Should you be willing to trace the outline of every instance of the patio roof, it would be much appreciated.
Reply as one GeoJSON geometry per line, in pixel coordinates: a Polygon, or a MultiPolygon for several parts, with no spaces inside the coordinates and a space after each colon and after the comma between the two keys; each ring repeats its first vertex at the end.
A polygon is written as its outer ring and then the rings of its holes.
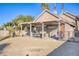
{"type": "Polygon", "coordinates": [[[50,23],[54,24],[60,21],[48,21],[46,22],[41,22],[43,23],[40,22],[25,22],[18,25],[29,24],[40,24],[44,23],[47,24],[45,23],[50,23]]]}

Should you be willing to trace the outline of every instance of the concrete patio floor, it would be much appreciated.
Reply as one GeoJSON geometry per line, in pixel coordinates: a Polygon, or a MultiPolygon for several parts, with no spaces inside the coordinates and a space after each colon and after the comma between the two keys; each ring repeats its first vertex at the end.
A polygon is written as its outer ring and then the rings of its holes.
{"type": "Polygon", "coordinates": [[[33,56],[46,56],[47,55],[52,51],[62,45],[65,41],[60,41],[52,39],[47,38],[43,39],[41,38],[37,38],[25,36],[26,37],[19,37],[9,38],[2,41],[0,41],[0,53],[1,51],[0,55],[5,56],[28,56],[26,55],[33,56]]]}

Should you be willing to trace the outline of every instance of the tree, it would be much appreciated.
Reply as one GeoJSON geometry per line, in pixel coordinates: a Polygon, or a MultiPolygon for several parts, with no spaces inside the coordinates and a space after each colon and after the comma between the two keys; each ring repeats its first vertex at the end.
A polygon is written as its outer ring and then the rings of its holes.
{"type": "Polygon", "coordinates": [[[8,22],[4,24],[5,28],[7,26],[12,26],[12,22],[8,22]]]}
{"type": "Polygon", "coordinates": [[[16,29],[20,29],[20,28],[19,24],[25,22],[30,22],[35,19],[31,16],[26,16],[20,15],[18,16],[12,20],[12,22],[16,27],[16,29]]]}
{"type": "Polygon", "coordinates": [[[25,22],[29,22],[35,19],[31,16],[26,16],[20,15],[15,18],[10,22],[5,23],[3,26],[0,26],[0,29],[3,29],[5,27],[10,33],[17,29],[21,29],[20,28],[19,24],[25,22]]]}
{"type": "Polygon", "coordinates": [[[43,3],[41,4],[42,10],[48,9],[49,11],[49,5],[47,3],[43,3]]]}
{"type": "Polygon", "coordinates": [[[33,20],[33,17],[31,16],[23,16],[21,15],[17,17],[12,21],[15,25],[17,25],[24,22],[29,22],[33,20]]]}

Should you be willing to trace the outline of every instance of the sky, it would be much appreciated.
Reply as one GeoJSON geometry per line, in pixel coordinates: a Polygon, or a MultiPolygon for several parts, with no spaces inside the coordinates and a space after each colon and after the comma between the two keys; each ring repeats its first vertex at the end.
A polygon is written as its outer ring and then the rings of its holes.
{"type": "MultiPolygon", "coordinates": [[[[0,3],[0,25],[3,25],[4,23],[12,21],[12,19],[13,19],[18,16],[21,15],[27,16],[28,15],[35,17],[36,17],[42,12],[41,3],[0,3]]],[[[64,3],[64,7],[65,11],[68,11],[74,14],[74,15],[78,15],[79,17],[79,3],[64,3]]],[[[62,4],[60,3],[55,4],[57,5],[57,14],[60,14],[61,12],[61,10],[62,4]]],[[[53,14],[54,8],[54,3],[49,3],[50,10],[53,14]]]]}

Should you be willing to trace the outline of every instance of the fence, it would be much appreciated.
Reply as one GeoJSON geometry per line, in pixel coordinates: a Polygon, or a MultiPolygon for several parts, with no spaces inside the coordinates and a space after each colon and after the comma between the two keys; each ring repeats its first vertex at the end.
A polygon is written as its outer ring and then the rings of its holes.
{"type": "Polygon", "coordinates": [[[4,38],[8,37],[9,35],[8,31],[0,30],[0,40],[2,40],[4,38]]]}

